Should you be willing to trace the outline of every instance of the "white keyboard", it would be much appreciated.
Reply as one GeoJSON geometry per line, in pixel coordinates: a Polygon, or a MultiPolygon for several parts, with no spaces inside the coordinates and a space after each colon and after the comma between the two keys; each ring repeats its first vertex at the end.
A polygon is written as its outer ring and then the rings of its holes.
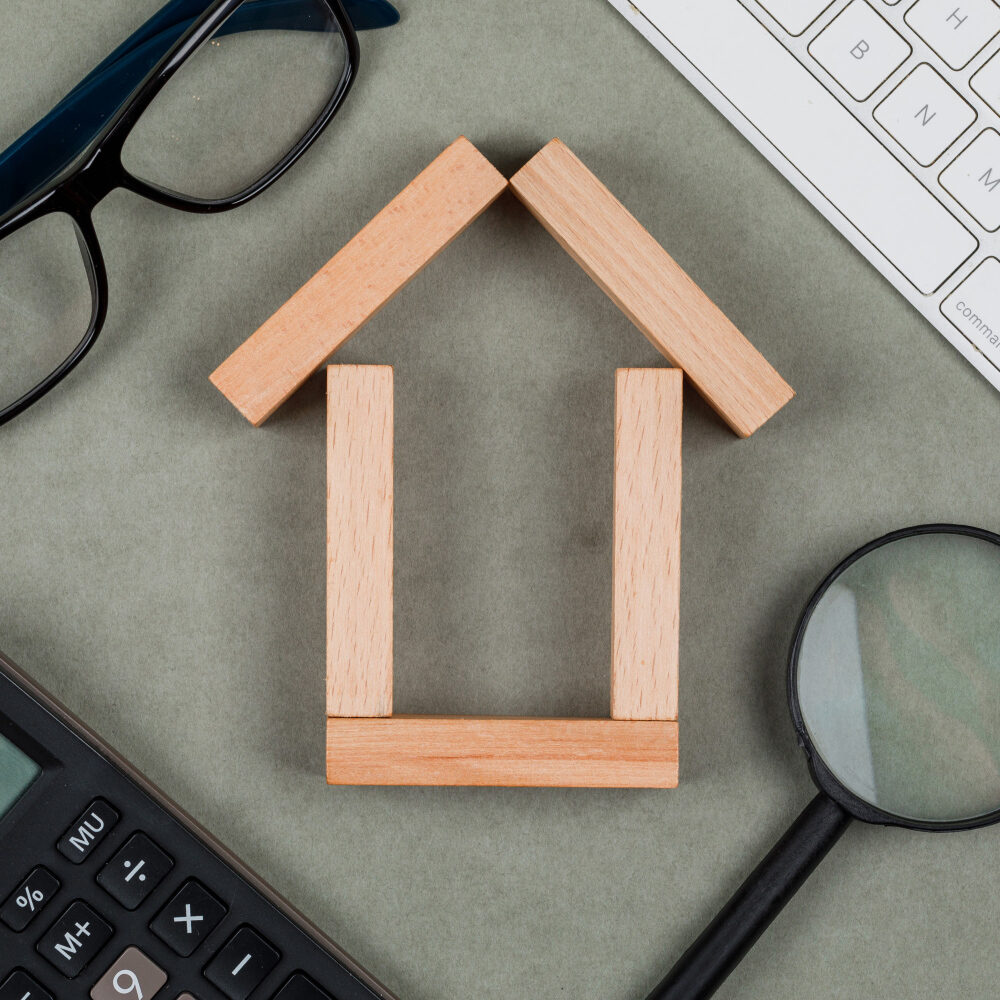
{"type": "Polygon", "coordinates": [[[994,0],[634,0],[611,0],[896,286],[998,389],[1000,385],[1000,7],[994,0]]]}

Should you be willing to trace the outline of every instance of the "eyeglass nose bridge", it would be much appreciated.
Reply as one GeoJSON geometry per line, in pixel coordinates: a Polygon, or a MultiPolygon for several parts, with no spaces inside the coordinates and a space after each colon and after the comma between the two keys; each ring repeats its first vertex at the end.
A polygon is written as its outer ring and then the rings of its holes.
{"type": "Polygon", "coordinates": [[[88,213],[118,187],[124,186],[123,171],[120,160],[120,151],[116,145],[110,148],[103,148],[92,154],[89,160],[79,167],[73,178],[71,189],[68,193],[79,208],[88,213]]]}

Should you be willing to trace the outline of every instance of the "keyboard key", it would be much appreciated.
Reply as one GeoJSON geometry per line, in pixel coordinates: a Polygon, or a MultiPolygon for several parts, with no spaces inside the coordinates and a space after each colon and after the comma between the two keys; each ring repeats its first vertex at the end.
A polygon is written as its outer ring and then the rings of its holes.
{"type": "Polygon", "coordinates": [[[187,882],[171,899],[150,924],[151,930],[175,952],[182,957],[190,956],[198,946],[222,920],[228,912],[227,907],[193,878],[187,882]]]}
{"type": "Polygon", "coordinates": [[[759,0],[760,5],[787,31],[793,35],[800,35],[821,13],[832,5],[832,0],[759,0]]]}
{"type": "Polygon", "coordinates": [[[149,1000],[159,992],[166,983],[168,978],[165,972],[161,969],[136,947],[128,947],[94,986],[90,993],[92,1000],[120,1000],[124,997],[128,1000],[149,1000]]]}
{"type": "Polygon", "coordinates": [[[53,1000],[53,997],[27,974],[20,970],[16,970],[0,986],[0,1000],[53,1000]]]}
{"type": "Polygon", "coordinates": [[[971,86],[996,113],[1000,114],[1000,52],[991,58],[971,79],[971,86]]]}
{"type": "Polygon", "coordinates": [[[905,20],[950,67],[957,70],[966,66],[1000,30],[1000,7],[991,0],[919,0],[905,13],[905,20]]]}
{"type": "Polygon", "coordinates": [[[205,970],[205,977],[216,986],[231,1000],[246,1000],[276,966],[281,956],[272,946],[249,927],[242,927],[220,951],[205,970]]]}
{"type": "Polygon", "coordinates": [[[966,209],[969,213],[989,231],[996,231],[1000,226],[1000,133],[993,129],[986,129],[950,163],[940,176],[941,183],[966,209]]]}
{"type": "Polygon", "coordinates": [[[114,929],[84,902],[75,901],[36,946],[36,950],[51,964],[67,978],[75,978],[92,961],[114,934],[114,929]]]}
{"type": "Polygon", "coordinates": [[[876,107],[874,118],[923,166],[930,166],[976,119],[976,112],[929,64],[920,64],[876,107]]]}
{"type": "Polygon", "coordinates": [[[119,815],[104,799],[97,799],[88,808],[71,826],[56,845],[60,853],[74,863],[79,864],[86,860],[119,820],[119,815]]]}
{"type": "Polygon", "coordinates": [[[40,866],[34,869],[31,873],[14,891],[0,909],[0,920],[15,932],[23,931],[50,901],[60,887],[59,881],[46,869],[40,866]]]}
{"type": "Polygon", "coordinates": [[[853,0],[809,45],[809,53],[858,101],[866,100],[909,56],[912,50],[909,44],[864,0],[853,0]]]}
{"type": "Polygon", "coordinates": [[[855,228],[854,241],[880,255],[922,294],[933,293],[978,249],[978,241],[871,132],[866,129],[764,26],[740,6],[732,9],[739,31],[716,33],[706,30],[703,16],[687,4],[678,4],[667,17],[666,8],[650,10],[650,22],[674,40],[694,65],[711,65],[713,83],[721,93],[739,95],[740,111],[762,137],[760,148],[773,146],[794,169],[788,173],[802,189],[823,192],[827,212],[843,229],[855,228]]]}
{"type": "Polygon", "coordinates": [[[97,882],[126,909],[134,910],[151,894],[173,867],[173,860],[144,834],[136,832],[112,858],[97,876],[97,882]]]}
{"type": "Polygon", "coordinates": [[[320,988],[310,979],[302,973],[295,973],[284,985],[273,1000],[334,1000],[331,996],[320,988]]]}
{"type": "Polygon", "coordinates": [[[945,300],[941,307],[942,314],[978,349],[996,366],[1000,369],[1000,262],[995,258],[988,258],[945,300]]]}

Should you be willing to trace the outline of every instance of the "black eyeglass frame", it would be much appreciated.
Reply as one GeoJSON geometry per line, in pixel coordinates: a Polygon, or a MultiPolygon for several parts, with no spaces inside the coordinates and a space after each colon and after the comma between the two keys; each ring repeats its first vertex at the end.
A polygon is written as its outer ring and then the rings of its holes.
{"type": "Polygon", "coordinates": [[[0,241],[47,215],[66,214],[75,226],[90,285],[93,305],[88,330],[69,356],[58,367],[24,395],[0,411],[0,425],[8,422],[46,395],[80,363],[96,342],[107,317],[109,286],[105,263],[92,217],[93,209],[114,190],[123,188],[165,206],[193,213],[208,214],[235,209],[256,197],[278,180],[312,145],[337,113],[356,77],[361,54],[357,34],[341,0],[315,0],[328,8],[344,39],[346,51],[345,66],[336,89],[316,119],[290,151],[253,184],[228,198],[202,199],[185,196],[137,178],[122,163],[122,148],[144,111],[182,66],[246,0],[212,0],[206,9],[176,41],[111,118],[84,153],[0,219],[0,241]]]}

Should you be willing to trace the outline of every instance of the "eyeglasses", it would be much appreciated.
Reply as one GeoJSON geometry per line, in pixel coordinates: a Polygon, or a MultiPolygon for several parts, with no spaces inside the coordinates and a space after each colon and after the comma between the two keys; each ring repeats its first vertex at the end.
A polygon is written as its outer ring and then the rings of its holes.
{"type": "Polygon", "coordinates": [[[79,363],[96,341],[106,316],[109,284],[92,217],[93,207],[119,186],[167,206],[201,214],[236,208],[264,191],[298,160],[336,114],[356,77],[359,55],[356,29],[383,27],[397,22],[397,11],[383,0],[171,0],[73,89],[44,119],[0,155],[0,424],[6,423],[46,394],[79,363]]]}

